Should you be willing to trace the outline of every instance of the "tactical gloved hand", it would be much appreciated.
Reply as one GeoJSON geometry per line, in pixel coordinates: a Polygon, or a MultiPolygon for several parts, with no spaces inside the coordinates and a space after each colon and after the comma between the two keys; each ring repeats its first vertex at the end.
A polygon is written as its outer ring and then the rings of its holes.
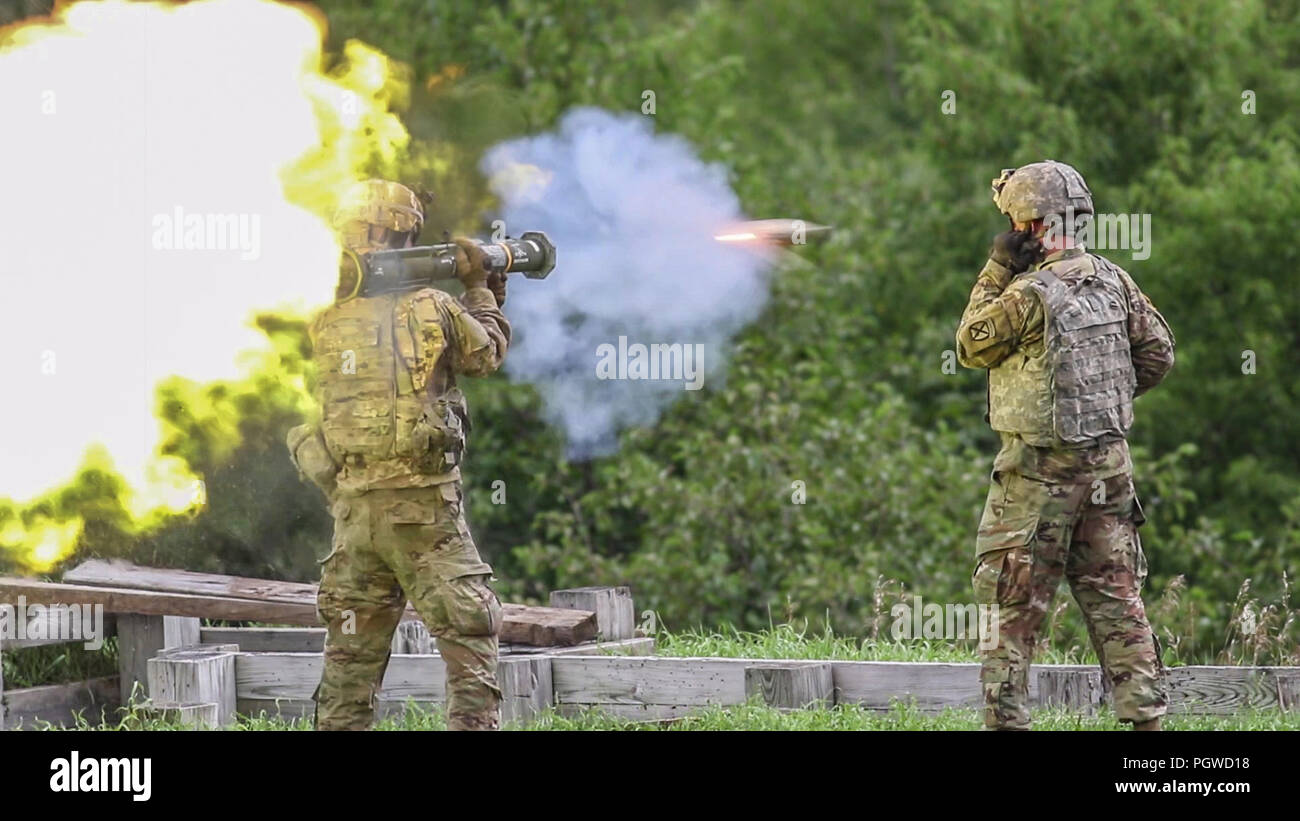
{"type": "Polygon", "coordinates": [[[456,254],[456,275],[467,290],[478,287],[485,287],[489,276],[485,266],[485,254],[475,241],[463,237],[457,237],[452,240],[458,247],[456,254]]]}
{"type": "Polygon", "coordinates": [[[494,272],[489,275],[486,281],[486,287],[493,292],[498,307],[502,307],[506,299],[506,275],[494,272]]]}
{"type": "Polygon", "coordinates": [[[289,430],[286,441],[292,461],[302,477],[313,483],[324,492],[327,498],[332,498],[337,487],[336,480],[339,468],[334,462],[318,430],[311,425],[303,424],[289,430]]]}
{"type": "Polygon", "coordinates": [[[1034,237],[1031,231],[1020,231],[1010,230],[996,235],[990,254],[990,259],[1006,267],[1015,275],[1021,274],[1041,259],[1042,248],[1038,239],[1034,237]]]}

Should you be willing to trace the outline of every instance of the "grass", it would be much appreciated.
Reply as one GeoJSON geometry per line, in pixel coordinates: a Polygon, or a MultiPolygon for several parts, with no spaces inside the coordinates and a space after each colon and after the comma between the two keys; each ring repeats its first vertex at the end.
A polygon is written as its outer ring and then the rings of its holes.
{"type": "MultiPolygon", "coordinates": [[[[693,629],[677,633],[662,631],[656,636],[655,655],[680,657],[705,656],[735,658],[802,659],[934,662],[976,662],[979,658],[974,644],[939,640],[890,641],[866,639],[837,635],[829,627],[820,633],[810,633],[808,628],[779,623],[763,631],[742,631],[729,627],[714,631],[693,629]]],[[[1097,664],[1094,654],[1047,648],[1034,657],[1036,662],[1058,664],[1097,664]]]]}
{"type": "MultiPolygon", "coordinates": [[[[888,713],[843,704],[831,709],[784,712],[756,703],[723,707],[714,707],[669,723],[641,723],[617,719],[596,713],[570,718],[548,715],[527,730],[751,731],[877,730],[882,731],[931,730],[973,731],[980,729],[981,719],[974,710],[947,710],[938,714],[928,714],[899,702],[888,713]]],[[[1186,716],[1169,718],[1165,725],[1172,730],[1300,730],[1300,715],[1293,713],[1267,712],[1223,717],[1186,716]]],[[[1129,730],[1128,725],[1119,723],[1110,712],[1090,718],[1058,710],[1034,711],[1035,728],[1039,730],[1129,730]]]]}
{"type": "MultiPolygon", "coordinates": [[[[974,731],[980,729],[980,718],[974,710],[950,710],[930,715],[899,701],[888,711],[876,711],[847,704],[824,710],[780,711],[755,702],[740,705],[707,708],[695,714],[667,722],[641,722],[613,717],[593,710],[569,718],[548,711],[527,727],[507,726],[505,730],[536,731],[879,731],[974,731]]],[[[1172,716],[1165,719],[1164,728],[1174,731],[1238,731],[1283,730],[1300,731],[1300,713],[1262,711],[1226,716],[1172,716]]],[[[1033,711],[1036,731],[1128,731],[1109,711],[1090,718],[1059,709],[1033,711]]],[[[376,724],[377,731],[436,731],[446,729],[441,711],[409,703],[404,715],[385,718],[376,724]]],[[[186,728],[145,714],[136,705],[115,722],[92,725],[84,720],[72,729],[113,731],[124,730],[174,731],[186,728]]],[[[306,731],[311,729],[310,719],[285,720],[264,715],[255,717],[241,716],[233,731],[306,731]]]]}
{"type": "Polygon", "coordinates": [[[1252,578],[1244,579],[1232,606],[1226,636],[1215,640],[1221,648],[1210,658],[1185,660],[1184,646],[1196,645],[1199,620],[1195,608],[1185,595],[1188,585],[1185,577],[1180,575],[1172,579],[1152,609],[1153,624],[1162,625],[1158,630],[1165,647],[1164,662],[1240,666],[1300,666],[1300,609],[1293,608],[1291,600],[1291,579],[1283,570],[1281,596],[1276,602],[1263,601],[1252,594],[1252,578]]]}
{"type": "Polygon", "coordinates": [[[75,642],[7,650],[0,654],[5,689],[10,690],[36,686],[67,683],[118,674],[116,637],[109,637],[100,650],[86,650],[82,643],[75,642]]]}

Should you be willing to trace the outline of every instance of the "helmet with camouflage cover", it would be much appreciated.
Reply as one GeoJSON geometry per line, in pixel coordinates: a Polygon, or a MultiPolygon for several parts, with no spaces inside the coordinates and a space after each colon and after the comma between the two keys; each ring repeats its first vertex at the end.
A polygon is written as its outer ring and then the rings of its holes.
{"type": "Polygon", "coordinates": [[[1094,214],[1091,193],[1081,174],[1070,165],[1052,160],[1045,160],[1013,169],[1004,169],[1000,177],[993,181],[993,199],[999,210],[1017,223],[1026,223],[1053,215],[1065,215],[1068,210],[1074,214],[1094,214]]]}
{"type": "Polygon", "coordinates": [[[421,202],[414,191],[399,183],[377,179],[371,179],[354,185],[345,193],[333,219],[333,226],[339,233],[346,247],[353,251],[362,252],[403,246],[408,237],[412,239],[418,236],[423,224],[424,216],[421,202]]]}

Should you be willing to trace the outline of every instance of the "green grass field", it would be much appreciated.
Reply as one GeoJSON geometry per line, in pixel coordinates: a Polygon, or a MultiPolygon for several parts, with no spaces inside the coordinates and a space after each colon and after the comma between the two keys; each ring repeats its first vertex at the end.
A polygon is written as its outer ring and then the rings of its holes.
{"type": "MultiPolygon", "coordinates": [[[[656,655],[686,657],[706,656],[736,658],[853,660],[868,661],[976,662],[978,658],[974,643],[923,640],[903,641],[874,640],[837,635],[830,631],[811,633],[789,624],[778,624],[761,631],[740,631],[730,626],[717,631],[689,630],[677,633],[662,631],[656,636],[656,655]]],[[[1079,654],[1045,647],[1035,658],[1036,662],[1058,664],[1096,663],[1096,656],[1090,652],[1079,654]]]]}
{"type": "MultiPolygon", "coordinates": [[[[980,729],[979,716],[972,710],[948,710],[938,714],[926,714],[899,702],[888,713],[844,705],[830,709],[782,712],[758,703],[710,708],[690,716],[668,722],[642,722],[620,719],[592,711],[576,717],[563,717],[553,713],[544,714],[538,721],[525,727],[507,725],[506,730],[543,731],[753,731],[875,730],[892,731],[925,730],[971,731],[980,729]]],[[[1177,731],[1272,730],[1300,730],[1300,714],[1272,711],[1216,717],[1199,716],[1169,717],[1165,723],[1166,729],[1177,731]]],[[[1084,717],[1059,710],[1035,710],[1035,729],[1061,731],[1129,729],[1107,712],[1095,717],[1084,717]]],[[[446,729],[441,713],[410,704],[404,716],[377,722],[377,731],[425,731],[446,729]]],[[[143,716],[139,711],[129,711],[118,722],[92,726],[84,722],[76,729],[97,730],[182,730],[178,725],[143,716]]],[[[291,720],[264,717],[241,717],[235,731],[309,731],[309,719],[291,720]]]]}

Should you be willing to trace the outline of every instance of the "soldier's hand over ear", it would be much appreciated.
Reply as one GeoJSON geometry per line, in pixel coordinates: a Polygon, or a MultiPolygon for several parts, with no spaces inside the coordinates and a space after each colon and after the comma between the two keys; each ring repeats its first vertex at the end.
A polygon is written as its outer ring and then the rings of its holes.
{"type": "Polygon", "coordinates": [[[1010,269],[1013,274],[1020,274],[1027,270],[1040,259],[1041,245],[1031,232],[1010,230],[996,235],[990,254],[990,259],[1010,269]]]}
{"type": "Polygon", "coordinates": [[[485,254],[476,242],[464,237],[457,237],[452,241],[457,245],[456,258],[456,276],[467,289],[478,287],[485,287],[489,276],[485,266],[485,254]]]}

